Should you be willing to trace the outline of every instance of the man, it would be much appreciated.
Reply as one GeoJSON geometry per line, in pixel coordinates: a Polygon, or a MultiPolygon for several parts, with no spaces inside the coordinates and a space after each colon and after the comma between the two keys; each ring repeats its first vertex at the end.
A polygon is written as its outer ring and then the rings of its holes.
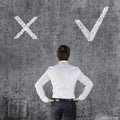
{"type": "Polygon", "coordinates": [[[64,120],[76,120],[76,106],[75,102],[79,102],[85,99],[87,99],[86,98],[90,92],[93,86],[93,82],[86,76],[83,74],[79,68],[79,67],[71,65],[68,61],[68,59],[70,55],[70,48],[66,45],[61,45],[57,50],[57,56],[59,60],[59,63],[53,66],[48,67],[48,68],[46,71],[40,78],[36,83],[35,86],[37,92],[39,96],[42,100],[43,101],[49,104],[51,109],[51,120],[61,120],[63,116],[64,118],[64,120]],[[45,94],[43,87],[50,79],[53,87],[53,92],[52,99],[49,99],[45,94]],[[84,83],[85,87],[83,91],[80,95],[79,97],[75,98],[74,91],[77,80],[79,80],[83,85],[84,83]]]}

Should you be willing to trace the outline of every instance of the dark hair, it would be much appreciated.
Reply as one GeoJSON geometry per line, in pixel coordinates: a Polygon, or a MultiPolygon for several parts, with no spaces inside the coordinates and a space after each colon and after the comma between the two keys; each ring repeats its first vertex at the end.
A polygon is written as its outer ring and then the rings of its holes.
{"type": "Polygon", "coordinates": [[[70,48],[66,45],[60,45],[57,50],[57,56],[59,60],[68,60],[68,59],[70,55],[70,48]]]}

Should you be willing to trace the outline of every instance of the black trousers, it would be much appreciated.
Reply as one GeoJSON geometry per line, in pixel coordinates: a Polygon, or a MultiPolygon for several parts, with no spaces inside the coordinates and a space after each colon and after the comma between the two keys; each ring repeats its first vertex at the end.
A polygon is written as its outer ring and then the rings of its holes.
{"type": "Polygon", "coordinates": [[[50,112],[51,120],[62,120],[62,118],[65,118],[63,120],[76,120],[76,105],[74,101],[54,101],[50,106],[50,112]]]}

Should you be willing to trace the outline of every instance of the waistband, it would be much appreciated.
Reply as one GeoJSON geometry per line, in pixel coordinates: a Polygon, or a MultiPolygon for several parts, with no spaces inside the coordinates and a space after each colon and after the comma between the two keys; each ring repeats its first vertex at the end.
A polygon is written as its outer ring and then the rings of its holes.
{"type": "Polygon", "coordinates": [[[56,98],[52,98],[52,100],[59,101],[73,101],[73,99],[68,99],[56,98]]]}

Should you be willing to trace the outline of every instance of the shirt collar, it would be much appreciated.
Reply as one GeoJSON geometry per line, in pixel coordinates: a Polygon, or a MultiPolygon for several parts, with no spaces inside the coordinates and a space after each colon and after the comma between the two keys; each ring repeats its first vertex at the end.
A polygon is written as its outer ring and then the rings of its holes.
{"type": "Polygon", "coordinates": [[[60,60],[59,63],[68,63],[68,61],[66,60],[60,60]]]}

